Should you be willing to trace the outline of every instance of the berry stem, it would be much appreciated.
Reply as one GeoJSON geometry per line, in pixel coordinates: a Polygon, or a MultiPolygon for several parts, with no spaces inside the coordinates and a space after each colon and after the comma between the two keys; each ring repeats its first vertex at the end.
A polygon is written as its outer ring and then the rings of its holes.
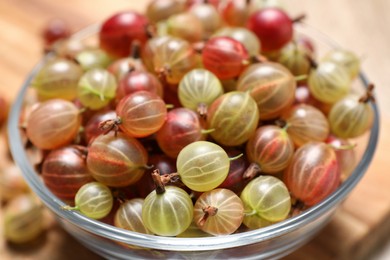
{"type": "Polygon", "coordinates": [[[373,84],[369,84],[367,88],[367,90],[365,94],[365,95],[362,96],[359,100],[359,102],[366,103],[371,102],[369,101],[375,102],[375,98],[373,94],[374,86],[373,84]]]}
{"type": "Polygon", "coordinates": [[[133,42],[132,40],[131,48],[131,52],[130,57],[136,59],[140,59],[141,53],[141,44],[139,40],[134,40],[133,42]]]}
{"type": "Polygon", "coordinates": [[[165,186],[160,175],[160,173],[158,169],[155,169],[151,174],[156,187],[156,193],[159,194],[163,194],[165,191],[165,186]]]}
{"type": "Polygon", "coordinates": [[[251,163],[244,173],[243,174],[243,178],[247,180],[249,180],[253,179],[256,175],[262,171],[260,166],[256,163],[251,163]]]}
{"type": "Polygon", "coordinates": [[[117,119],[111,119],[100,122],[98,128],[103,131],[105,131],[104,134],[105,135],[109,133],[110,131],[114,130],[115,132],[115,136],[117,136],[117,132],[119,131],[119,127],[118,127],[122,122],[121,118],[119,117],[115,118],[117,119]]]}
{"type": "Polygon", "coordinates": [[[310,67],[316,69],[318,66],[318,64],[311,55],[307,54],[305,55],[310,64],[310,67]]]}
{"type": "Polygon", "coordinates": [[[207,110],[208,110],[207,104],[203,103],[199,103],[197,109],[197,111],[200,116],[200,117],[205,118],[206,118],[207,114],[207,110]]]}
{"type": "Polygon", "coordinates": [[[208,134],[215,131],[215,129],[213,128],[211,129],[202,129],[201,132],[202,135],[208,134]]]}
{"type": "Polygon", "coordinates": [[[209,216],[214,216],[217,214],[218,210],[219,209],[213,206],[207,206],[202,209],[204,213],[203,217],[199,220],[197,224],[202,227],[205,223],[207,220],[209,216]]]}
{"type": "Polygon", "coordinates": [[[292,18],[292,23],[298,23],[303,21],[306,17],[306,15],[304,14],[300,14],[300,15],[296,17],[293,19],[292,18]]]}
{"type": "Polygon", "coordinates": [[[243,156],[243,153],[241,153],[236,156],[229,158],[229,161],[232,161],[238,159],[243,156]]]}

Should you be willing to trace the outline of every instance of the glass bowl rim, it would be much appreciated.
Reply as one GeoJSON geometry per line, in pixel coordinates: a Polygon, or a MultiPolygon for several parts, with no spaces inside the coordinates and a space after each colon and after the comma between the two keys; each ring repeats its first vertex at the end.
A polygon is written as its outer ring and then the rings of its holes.
{"type": "MultiPolygon", "coordinates": [[[[242,246],[261,242],[275,238],[291,232],[318,218],[344,199],[357,184],[365,173],[374,155],[379,135],[379,109],[376,103],[371,103],[375,115],[374,123],[369,135],[367,146],[360,161],[348,179],[340,185],[340,187],[323,201],[298,215],[264,228],[233,234],[227,236],[211,237],[187,238],[165,237],[143,234],[122,229],[88,218],[77,212],[62,210],[61,207],[66,205],[52,194],[41,180],[29,162],[22,143],[21,136],[14,133],[19,133],[19,117],[26,92],[33,78],[45,61],[45,56],[33,69],[24,82],[11,109],[8,125],[8,133],[11,151],[16,164],[21,168],[24,177],[31,188],[50,209],[58,216],[69,221],[74,225],[90,233],[119,242],[142,247],[161,250],[192,251],[196,250],[200,251],[224,249],[242,246]]],[[[322,42],[333,48],[339,48],[338,44],[321,32],[306,24],[302,23],[294,25],[296,31],[307,30],[322,42]]],[[[73,35],[74,38],[85,37],[99,30],[101,24],[94,24],[73,35]]],[[[358,76],[366,88],[370,82],[362,71],[358,76]]]]}

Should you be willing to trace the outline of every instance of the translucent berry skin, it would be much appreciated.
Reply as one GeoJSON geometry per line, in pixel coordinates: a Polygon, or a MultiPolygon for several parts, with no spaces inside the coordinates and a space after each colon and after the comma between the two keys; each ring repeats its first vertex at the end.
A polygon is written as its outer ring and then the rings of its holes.
{"type": "Polygon", "coordinates": [[[160,97],[153,93],[146,91],[138,91],[123,98],[118,104],[116,108],[116,113],[121,120],[120,129],[128,135],[135,137],[144,137],[157,132],[161,128],[165,121],[167,113],[166,104],[160,97]]]}
{"type": "Polygon", "coordinates": [[[297,147],[301,146],[306,143],[312,141],[325,141],[329,134],[329,124],[327,119],[323,113],[320,110],[313,106],[304,104],[299,104],[294,106],[291,110],[285,112],[282,116],[283,120],[287,123],[287,132],[297,147]]]}
{"type": "Polygon", "coordinates": [[[308,75],[311,67],[309,60],[307,56],[309,52],[304,46],[300,45],[296,42],[291,42],[282,48],[280,51],[279,57],[277,58],[277,62],[285,66],[294,76],[308,75]]]}
{"type": "Polygon", "coordinates": [[[349,92],[351,85],[351,79],[346,69],[340,65],[327,61],[325,62],[321,62],[316,69],[314,69],[310,72],[308,80],[309,88],[313,96],[320,101],[328,104],[332,104],[345,97],[349,92]]]}
{"type": "Polygon", "coordinates": [[[140,233],[148,234],[152,234],[144,225],[142,219],[142,206],[145,200],[137,198],[136,199],[132,199],[125,202],[121,204],[118,210],[116,211],[114,219],[114,225],[117,227],[128,230],[140,233]]]}
{"type": "Polygon", "coordinates": [[[45,158],[43,163],[41,175],[46,186],[59,198],[65,201],[73,201],[78,190],[85,184],[94,181],[86,165],[86,155],[79,149],[75,146],[68,146],[63,148],[51,151],[45,158]]]}
{"type": "Polygon", "coordinates": [[[203,32],[202,39],[206,39],[220,27],[222,23],[221,18],[218,12],[216,7],[209,3],[202,3],[204,4],[199,4],[192,6],[189,10],[189,12],[196,16],[199,20],[201,23],[203,28],[203,32]]]}
{"type": "Polygon", "coordinates": [[[236,91],[226,93],[213,102],[208,109],[207,124],[207,129],[216,129],[209,134],[219,143],[226,146],[236,146],[242,144],[248,140],[251,135],[255,132],[259,121],[259,111],[256,103],[248,93],[236,91]]]}
{"type": "Polygon", "coordinates": [[[120,57],[124,57],[130,55],[130,48],[131,44],[135,39],[143,43],[148,39],[147,30],[148,22],[147,18],[143,15],[133,11],[126,11],[115,14],[107,19],[102,25],[99,33],[100,47],[108,53],[113,56],[120,57]]]}
{"type": "Polygon", "coordinates": [[[166,23],[167,25],[167,32],[168,34],[185,40],[191,43],[193,43],[201,41],[203,36],[203,26],[201,22],[198,17],[189,12],[184,12],[173,15],[167,19],[166,23]],[[191,24],[191,26],[187,25],[191,24]]]}
{"type": "Polygon", "coordinates": [[[112,110],[107,110],[109,111],[105,111],[99,112],[93,115],[84,126],[84,132],[87,145],[88,144],[90,144],[93,139],[104,133],[103,132],[100,128],[99,130],[99,124],[104,121],[114,118],[116,118],[116,112],[112,110]]]}
{"type": "MultiPolygon", "coordinates": [[[[230,165],[228,175],[224,182],[217,187],[220,188],[225,188],[235,192],[235,193],[239,194],[246,184],[247,182],[243,177],[243,175],[248,166],[246,157],[244,156],[240,157],[230,161],[230,165]]],[[[237,149],[228,149],[230,150],[226,150],[228,154],[229,157],[236,157],[243,152],[237,149]]]]}
{"type": "Polygon", "coordinates": [[[318,203],[324,199],[334,191],[335,191],[340,182],[340,173],[335,152],[329,145],[321,142],[310,142],[298,148],[288,168],[284,174],[284,180],[293,197],[303,202],[307,206],[312,206],[318,203]]]}
{"type": "Polygon", "coordinates": [[[351,79],[353,79],[357,77],[360,71],[360,61],[359,59],[353,52],[345,50],[340,49],[336,49],[329,52],[324,56],[322,60],[325,61],[329,61],[338,64],[342,66],[347,70],[349,75],[350,75],[351,79]]]}
{"type": "Polygon", "coordinates": [[[219,146],[213,143],[205,141],[198,141],[188,145],[182,149],[178,156],[176,164],[178,173],[182,182],[189,188],[195,191],[203,192],[205,191],[209,191],[219,186],[227,177],[229,170],[230,162],[227,153],[219,146]]]}
{"type": "Polygon", "coordinates": [[[244,218],[244,223],[246,218],[253,215],[270,222],[277,222],[286,219],[291,208],[291,199],[289,191],[284,183],[276,177],[270,176],[259,176],[248,183],[241,193],[240,197],[244,205],[245,211],[249,213],[244,218]]]}
{"type": "Polygon", "coordinates": [[[145,66],[140,58],[127,57],[125,58],[118,59],[112,62],[107,68],[108,71],[114,75],[118,82],[128,73],[131,71],[146,71],[146,70],[145,66]]]}
{"type": "Polygon", "coordinates": [[[285,12],[280,9],[276,8],[264,8],[253,13],[249,18],[247,23],[247,27],[257,35],[262,45],[263,51],[268,52],[278,50],[281,48],[291,40],[293,36],[293,24],[289,16],[285,12]]]}
{"type": "Polygon", "coordinates": [[[80,78],[83,74],[83,70],[79,65],[74,62],[64,58],[56,58],[43,66],[37,74],[33,80],[32,85],[37,91],[40,99],[45,100],[57,98],[65,99],[70,101],[76,98],[77,92],[77,85],[80,78]]]}
{"type": "Polygon", "coordinates": [[[45,149],[49,150],[61,147],[71,143],[77,136],[81,123],[81,119],[80,112],[76,106],[71,102],[59,99],[53,99],[39,104],[37,108],[32,111],[27,120],[26,131],[28,139],[37,147],[41,149],[45,149]]]}
{"type": "Polygon", "coordinates": [[[98,182],[91,182],[82,186],[77,193],[75,197],[75,201],[76,209],[80,211],[84,215],[91,218],[96,219],[101,219],[109,214],[113,206],[113,197],[110,189],[106,186],[98,182]]]}
{"type": "Polygon", "coordinates": [[[273,119],[281,115],[282,112],[293,104],[295,96],[296,82],[292,74],[283,66],[279,64],[271,62],[263,62],[265,63],[260,63],[249,66],[240,76],[237,85],[237,90],[249,92],[253,99],[256,101],[262,120],[273,119]]]}
{"type": "Polygon", "coordinates": [[[231,79],[239,75],[245,68],[249,57],[248,52],[245,47],[242,43],[232,38],[228,37],[221,36],[209,39],[206,43],[202,51],[202,58],[204,67],[208,70],[215,74],[219,79],[223,80],[227,79],[231,79]]]}
{"type": "Polygon", "coordinates": [[[187,73],[180,82],[178,88],[178,95],[180,102],[183,106],[196,111],[199,107],[200,104],[209,105],[216,99],[223,94],[224,91],[220,81],[214,74],[204,69],[194,69],[187,73]]]}
{"type": "Polygon", "coordinates": [[[170,84],[178,84],[185,74],[196,67],[197,61],[196,54],[190,43],[182,39],[172,37],[164,40],[164,37],[162,42],[156,46],[153,58],[154,71],[159,74],[170,84]]]}
{"type": "Polygon", "coordinates": [[[251,31],[245,28],[239,27],[224,27],[216,31],[212,36],[212,37],[223,36],[230,37],[240,42],[244,45],[250,56],[255,56],[260,54],[261,44],[256,35],[251,31]]]}
{"type": "Polygon", "coordinates": [[[44,230],[44,209],[38,198],[30,194],[21,194],[13,199],[2,208],[4,225],[3,230],[3,235],[6,240],[16,244],[21,244],[26,243],[32,241],[38,237],[44,230]]]}
{"type": "Polygon", "coordinates": [[[56,18],[49,21],[48,22],[42,32],[42,37],[44,40],[46,46],[49,46],[58,40],[63,39],[69,37],[71,32],[69,26],[66,21],[58,18],[56,18]]]}
{"type": "Polygon", "coordinates": [[[220,5],[220,11],[221,15],[226,23],[230,26],[237,26],[244,27],[246,23],[249,16],[250,8],[249,4],[248,6],[248,1],[244,0],[229,0],[220,5]]]}
{"type": "Polygon", "coordinates": [[[260,168],[261,172],[272,174],[284,170],[290,162],[294,153],[294,145],[286,130],[276,126],[268,125],[259,127],[246,144],[246,154],[250,163],[256,163],[260,168]]]}
{"type": "Polygon", "coordinates": [[[154,57],[156,52],[160,47],[162,44],[169,40],[174,38],[174,37],[167,35],[163,35],[165,36],[157,36],[152,38],[147,41],[141,51],[141,55],[142,61],[145,66],[149,72],[153,73],[157,73],[155,72],[154,61],[154,57]]]}
{"type": "Polygon", "coordinates": [[[184,147],[193,142],[197,141],[204,140],[206,136],[202,132],[202,128],[201,123],[198,116],[196,112],[186,108],[176,108],[168,112],[164,125],[162,126],[156,134],[156,139],[161,150],[167,155],[175,159],[179,153],[184,147]]]}
{"type": "Polygon", "coordinates": [[[214,190],[203,193],[197,200],[194,206],[194,222],[197,223],[198,227],[205,232],[215,236],[226,235],[231,234],[236,231],[241,224],[244,216],[244,209],[243,204],[240,198],[233,192],[227,189],[214,189],[214,190]],[[209,207],[207,206],[211,206],[217,208],[217,213],[213,216],[209,215],[202,226],[199,222],[204,216],[203,208],[209,207]]]}
{"type": "Polygon", "coordinates": [[[331,135],[326,139],[326,143],[331,145],[334,149],[337,158],[338,166],[340,171],[341,177],[341,181],[343,181],[347,179],[351,174],[357,164],[357,156],[356,151],[352,145],[348,140],[339,138],[331,135]],[[350,147],[350,149],[343,149],[346,147],[350,147]],[[342,148],[340,149],[337,148],[342,148]]]}
{"type": "Polygon", "coordinates": [[[117,88],[117,83],[115,77],[111,73],[104,69],[99,68],[95,68],[87,71],[80,79],[78,85],[77,92],[77,96],[80,101],[84,106],[93,110],[97,110],[103,108],[109,104],[109,103],[115,96],[117,88]]]}
{"type": "Polygon", "coordinates": [[[144,172],[144,168],[147,162],[147,152],[139,141],[133,138],[127,136],[122,133],[117,133],[116,137],[114,133],[108,133],[110,134],[98,136],[91,144],[88,151],[87,161],[87,165],[93,177],[98,181],[110,187],[124,187],[135,183],[141,178],[144,172]]]}
{"type": "Polygon", "coordinates": [[[185,2],[174,0],[152,0],[154,1],[150,1],[148,5],[147,4],[146,15],[147,17],[151,23],[156,23],[160,21],[165,20],[171,16],[175,14],[181,13],[185,11],[185,2]]]}
{"type": "Polygon", "coordinates": [[[138,91],[148,91],[153,93],[157,95],[163,99],[163,87],[158,78],[154,75],[145,71],[132,71],[132,72],[125,74],[119,81],[117,90],[116,94],[116,98],[118,101],[127,95],[134,93],[138,91]]]}
{"type": "Polygon", "coordinates": [[[360,102],[358,96],[351,95],[339,101],[333,105],[328,116],[329,121],[331,130],[333,134],[341,138],[353,138],[358,137],[362,135],[366,132],[372,127],[374,119],[374,112],[370,103],[368,102],[360,102]]]}
{"type": "Polygon", "coordinates": [[[145,226],[153,233],[162,236],[175,236],[186,230],[191,224],[193,217],[193,204],[188,194],[183,189],[173,186],[167,186],[164,193],[160,194],[156,193],[156,191],[151,192],[145,199],[142,209],[142,219],[145,226]]]}

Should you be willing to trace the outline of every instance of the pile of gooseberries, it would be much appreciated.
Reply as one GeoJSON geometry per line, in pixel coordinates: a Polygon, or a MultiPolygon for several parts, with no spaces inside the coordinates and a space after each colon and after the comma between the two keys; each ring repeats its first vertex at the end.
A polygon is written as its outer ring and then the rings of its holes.
{"type": "Polygon", "coordinates": [[[152,0],[144,14],[133,11],[123,11],[105,19],[98,33],[98,47],[80,41],[82,48],[77,50],[67,47],[65,39],[52,48],[52,56],[36,75],[32,83],[38,103],[25,111],[21,123],[29,141],[42,152],[41,174],[44,182],[53,193],[67,204],[63,210],[76,210],[88,217],[101,220],[123,229],[162,236],[187,236],[189,229],[197,229],[200,234],[219,236],[272,225],[311,207],[328,197],[352,172],[356,163],[354,139],[368,132],[373,123],[373,86],[357,96],[351,92],[351,86],[359,72],[359,59],[352,52],[341,49],[332,50],[320,59],[313,41],[294,32],[294,26],[302,17],[292,18],[281,8],[257,4],[251,1],[200,1],[152,0]]]}

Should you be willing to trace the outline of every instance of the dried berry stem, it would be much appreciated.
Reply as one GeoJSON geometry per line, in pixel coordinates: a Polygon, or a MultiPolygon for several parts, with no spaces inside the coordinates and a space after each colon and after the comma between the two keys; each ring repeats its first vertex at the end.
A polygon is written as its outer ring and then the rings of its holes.
{"type": "Polygon", "coordinates": [[[359,102],[366,103],[370,102],[371,100],[371,102],[375,102],[375,98],[373,94],[374,86],[372,83],[368,85],[366,93],[359,99],[359,102]]]}
{"type": "Polygon", "coordinates": [[[119,126],[122,122],[121,118],[119,117],[115,118],[117,119],[111,119],[100,122],[98,128],[103,131],[104,131],[104,135],[108,134],[110,131],[114,130],[115,132],[115,136],[117,136],[117,132],[119,131],[119,126]]]}
{"type": "Polygon", "coordinates": [[[300,15],[296,17],[293,19],[292,18],[292,23],[297,23],[301,22],[306,18],[306,14],[300,14],[300,15]]]}
{"type": "Polygon", "coordinates": [[[165,191],[165,186],[162,180],[160,173],[158,169],[155,169],[151,174],[156,187],[156,193],[159,194],[163,194],[165,191]]]}
{"type": "Polygon", "coordinates": [[[208,109],[207,104],[203,103],[199,103],[197,109],[197,111],[200,116],[200,117],[205,118],[207,117],[207,111],[208,109]]]}
{"type": "Polygon", "coordinates": [[[312,68],[316,69],[318,66],[318,64],[311,55],[307,54],[305,56],[309,62],[311,68],[312,68]]]}
{"type": "Polygon", "coordinates": [[[218,210],[219,209],[213,206],[207,206],[202,209],[204,213],[203,217],[199,220],[197,224],[200,226],[203,226],[207,220],[209,216],[215,216],[217,214],[218,210]]]}
{"type": "Polygon", "coordinates": [[[131,49],[131,57],[135,59],[140,59],[141,53],[141,44],[139,40],[134,40],[133,42],[132,40],[131,49]]]}
{"type": "Polygon", "coordinates": [[[250,180],[252,179],[258,174],[262,171],[260,167],[257,163],[251,163],[244,173],[243,175],[243,179],[250,180]]]}

